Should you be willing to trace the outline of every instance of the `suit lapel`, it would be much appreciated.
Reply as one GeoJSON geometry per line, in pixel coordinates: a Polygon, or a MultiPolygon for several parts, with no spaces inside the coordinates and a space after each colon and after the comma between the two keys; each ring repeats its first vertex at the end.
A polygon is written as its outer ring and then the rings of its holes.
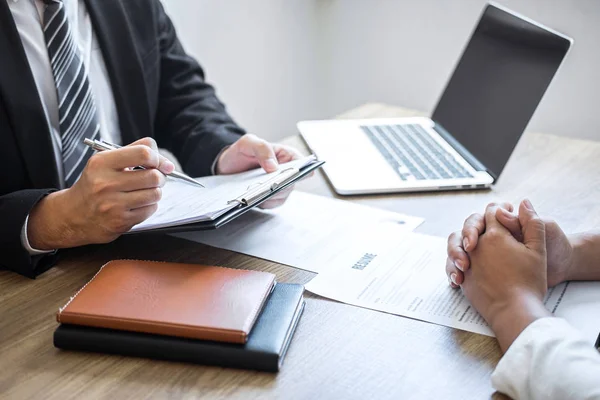
{"type": "Polygon", "coordinates": [[[120,2],[115,0],[85,0],[86,4],[105,62],[111,83],[119,117],[119,122],[123,143],[129,143],[145,136],[149,136],[152,131],[151,119],[148,108],[146,88],[141,61],[135,46],[128,19],[120,2]]]}
{"type": "Polygon", "coordinates": [[[59,187],[59,180],[51,135],[34,79],[18,32],[6,1],[0,1],[0,53],[4,60],[0,65],[0,91],[7,110],[10,125],[26,166],[27,172],[34,187],[38,188],[59,187]]]}

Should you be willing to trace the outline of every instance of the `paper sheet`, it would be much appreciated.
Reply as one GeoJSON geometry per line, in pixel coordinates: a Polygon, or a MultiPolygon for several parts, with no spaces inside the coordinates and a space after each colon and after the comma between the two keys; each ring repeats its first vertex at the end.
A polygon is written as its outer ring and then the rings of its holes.
{"type": "Polygon", "coordinates": [[[238,174],[202,177],[196,179],[206,187],[201,188],[177,179],[169,179],[163,188],[162,197],[158,205],[158,210],[151,217],[134,227],[131,231],[140,231],[188,223],[204,221],[214,219],[235,207],[239,204],[228,202],[245,193],[247,190],[277,174],[282,170],[289,167],[302,168],[314,160],[314,156],[310,156],[281,165],[278,171],[268,174],[261,169],[257,169],[238,174]]]}
{"type": "Polygon", "coordinates": [[[449,287],[444,270],[446,255],[446,239],[412,233],[398,232],[395,227],[387,225],[381,232],[381,236],[372,238],[378,241],[378,249],[367,262],[357,264],[355,260],[359,254],[349,254],[329,264],[329,268],[323,271],[306,285],[306,289],[316,294],[349,304],[386,312],[488,335],[493,334],[485,322],[471,306],[459,290],[454,290],[449,287]]]}
{"type": "Polygon", "coordinates": [[[405,232],[413,230],[422,223],[423,219],[363,206],[348,202],[294,191],[283,206],[272,210],[253,210],[216,230],[180,233],[174,236],[254,256],[314,272],[319,272],[338,262],[340,255],[348,252],[366,254],[372,252],[378,243],[368,237],[377,237],[380,223],[390,224],[397,227],[396,232],[405,232]]]}
{"type": "Polygon", "coordinates": [[[600,289],[600,282],[567,282],[550,289],[545,302],[546,306],[555,316],[563,318],[580,331],[589,342],[594,343],[598,337],[600,330],[600,289]]]}
{"type": "MultiPolygon", "coordinates": [[[[379,241],[379,251],[374,253],[362,263],[356,263],[355,259],[360,254],[347,254],[336,260],[306,285],[306,289],[318,295],[346,303],[486,335],[493,336],[491,329],[463,295],[461,291],[450,288],[445,273],[446,239],[398,231],[396,227],[388,225],[386,234],[382,228],[379,236],[372,239],[379,241]]],[[[595,341],[600,328],[600,319],[594,317],[600,307],[600,283],[570,283],[567,291],[563,290],[566,285],[561,285],[550,291],[546,300],[546,307],[556,315],[564,318],[582,331],[591,342],[595,341]]]]}

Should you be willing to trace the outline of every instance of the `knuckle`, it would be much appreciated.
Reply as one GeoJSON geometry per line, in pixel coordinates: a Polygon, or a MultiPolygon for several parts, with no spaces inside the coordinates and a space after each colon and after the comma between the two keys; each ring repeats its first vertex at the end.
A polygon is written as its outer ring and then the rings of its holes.
{"type": "Polygon", "coordinates": [[[82,173],[82,176],[80,180],[87,182],[91,185],[95,178],[95,176],[94,170],[89,164],[89,159],[88,162],[82,173]]]}
{"type": "Polygon", "coordinates": [[[158,206],[155,202],[155,204],[149,205],[145,207],[143,212],[137,214],[133,217],[131,219],[129,222],[131,226],[132,227],[137,224],[142,222],[148,218],[156,212],[158,208],[158,206]]]}
{"type": "Polygon", "coordinates": [[[257,146],[260,150],[264,151],[267,151],[271,149],[271,145],[266,141],[262,139],[259,139],[259,143],[258,141],[257,146]]]}
{"type": "Polygon", "coordinates": [[[544,229],[546,228],[546,224],[543,220],[538,217],[532,217],[530,221],[529,220],[529,225],[536,228],[537,229],[544,229]]]}
{"type": "Polygon", "coordinates": [[[145,137],[144,139],[146,140],[147,144],[151,146],[151,147],[155,147],[157,144],[156,140],[154,138],[150,137],[145,137]]]}
{"type": "Polygon", "coordinates": [[[450,233],[447,239],[448,243],[450,243],[454,242],[456,237],[458,234],[458,232],[453,232],[451,233],[450,233]]]}
{"type": "Polygon", "coordinates": [[[146,215],[146,219],[147,218],[152,215],[157,211],[158,207],[158,205],[157,204],[153,204],[148,207],[148,214],[146,215]]]}
{"type": "Polygon", "coordinates": [[[494,208],[498,206],[498,203],[494,202],[490,202],[486,207],[486,210],[489,210],[494,208]]]}
{"type": "Polygon", "coordinates": [[[152,147],[156,145],[156,142],[153,138],[149,137],[145,137],[141,139],[139,139],[136,143],[137,145],[141,145],[145,146],[152,147]]]}
{"type": "Polygon", "coordinates": [[[545,221],[537,215],[533,215],[530,220],[540,224],[544,224],[544,226],[547,222],[545,221]]]}
{"type": "Polygon", "coordinates": [[[495,241],[499,240],[502,236],[502,235],[501,231],[494,227],[493,227],[489,229],[488,229],[481,239],[483,245],[484,240],[492,241],[496,242],[495,241]]]}
{"type": "Polygon", "coordinates": [[[108,227],[109,231],[115,234],[121,234],[126,232],[130,230],[133,225],[128,220],[125,213],[119,213],[112,218],[111,218],[109,224],[108,222],[108,227]]]}
{"type": "Polygon", "coordinates": [[[97,212],[104,215],[114,213],[112,212],[116,209],[116,205],[112,202],[101,202],[97,207],[97,212]]]}
{"type": "Polygon", "coordinates": [[[162,188],[163,187],[167,184],[166,183],[167,180],[165,175],[161,174],[159,178],[159,182],[158,187],[162,188]]]}
{"type": "Polygon", "coordinates": [[[447,255],[449,259],[453,262],[461,256],[462,250],[460,250],[455,246],[449,246],[447,250],[447,255]]]}
{"type": "Polygon", "coordinates": [[[88,160],[86,164],[86,169],[97,169],[102,166],[103,162],[103,160],[102,153],[96,153],[91,156],[88,160]]]}
{"type": "Polygon", "coordinates": [[[154,187],[162,186],[162,185],[164,181],[164,175],[159,171],[155,169],[151,169],[153,170],[148,170],[148,176],[149,184],[154,187]]]}
{"type": "Polygon", "coordinates": [[[478,213],[473,213],[467,218],[466,222],[468,222],[473,223],[478,221],[483,220],[484,216],[482,214],[478,213]]]}
{"type": "Polygon", "coordinates": [[[90,180],[91,186],[91,190],[93,194],[98,195],[106,193],[110,191],[113,185],[111,182],[104,179],[100,177],[92,177],[90,180]]]}
{"type": "Polygon", "coordinates": [[[152,204],[153,203],[154,204],[160,201],[162,197],[162,189],[159,187],[158,187],[151,190],[150,199],[152,204]]]}
{"type": "Polygon", "coordinates": [[[446,261],[446,265],[445,269],[448,275],[449,274],[454,270],[454,264],[452,259],[448,257],[446,261]]]}
{"type": "Polygon", "coordinates": [[[145,164],[147,164],[151,162],[153,157],[153,153],[150,147],[142,145],[138,147],[139,157],[141,162],[145,164]]]}

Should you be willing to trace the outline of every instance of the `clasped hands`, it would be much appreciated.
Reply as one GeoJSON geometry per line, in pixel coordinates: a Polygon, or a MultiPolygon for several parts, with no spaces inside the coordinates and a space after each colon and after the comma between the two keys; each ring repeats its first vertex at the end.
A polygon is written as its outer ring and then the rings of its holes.
{"type": "MultiPolygon", "coordinates": [[[[96,153],[89,160],[80,178],[72,187],[51,193],[39,202],[29,214],[27,233],[30,245],[37,250],[48,250],[73,247],[97,243],[109,243],[152,215],[157,209],[166,179],[165,175],[173,171],[173,163],[159,154],[156,142],[150,138],[144,138],[120,149],[96,153]],[[142,166],[147,169],[132,170],[137,166],[142,166]]],[[[220,174],[233,174],[260,167],[267,172],[275,172],[280,164],[300,158],[300,154],[291,147],[270,143],[253,135],[247,134],[221,152],[216,163],[215,173],[220,174]]],[[[283,204],[290,192],[289,188],[262,204],[262,208],[271,208],[283,204]]]]}
{"type": "Polygon", "coordinates": [[[483,215],[475,213],[465,221],[462,231],[452,233],[448,240],[446,271],[452,288],[460,287],[473,306],[478,310],[496,334],[501,347],[505,351],[521,332],[531,323],[539,318],[551,316],[542,303],[548,288],[570,279],[577,264],[574,248],[570,240],[554,221],[540,219],[530,201],[524,200],[515,214],[511,204],[489,204],[483,215]]]}

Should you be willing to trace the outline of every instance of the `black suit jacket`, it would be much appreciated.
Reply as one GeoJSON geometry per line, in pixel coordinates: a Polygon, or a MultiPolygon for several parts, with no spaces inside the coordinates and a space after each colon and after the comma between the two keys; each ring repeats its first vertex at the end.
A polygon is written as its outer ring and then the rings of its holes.
{"type": "MultiPolygon", "coordinates": [[[[129,143],[145,136],[154,137],[160,146],[169,149],[179,160],[185,172],[193,176],[208,175],[213,161],[221,150],[238,139],[244,132],[227,114],[223,105],[217,98],[213,88],[205,82],[202,69],[182,48],[172,24],[158,0],[85,0],[104,57],[117,108],[123,143],[129,143]]],[[[58,187],[59,183],[50,134],[36,87],[19,35],[6,2],[0,0],[0,162],[0,266],[33,278],[53,265],[56,256],[30,256],[22,247],[20,233],[26,217],[39,200],[58,187]]]]}

